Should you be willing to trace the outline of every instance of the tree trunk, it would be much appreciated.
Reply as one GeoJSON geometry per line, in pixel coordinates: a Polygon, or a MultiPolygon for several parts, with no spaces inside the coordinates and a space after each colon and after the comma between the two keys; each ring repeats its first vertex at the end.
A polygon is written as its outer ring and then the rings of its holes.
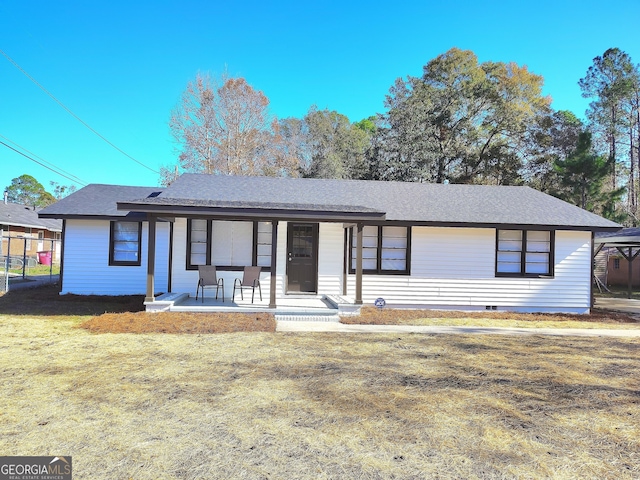
{"type": "MultiPolygon", "coordinates": [[[[636,100],[634,105],[636,116],[636,125],[635,123],[637,137],[636,150],[636,158],[638,162],[638,172],[640,178],[640,97],[637,91],[636,93],[636,100]]],[[[631,158],[631,162],[633,165],[633,155],[631,158]]],[[[636,226],[635,217],[634,219],[634,226],[636,226]]],[[[637,204],[637,196],[636,198],[636,206],[637,204]]],[[[634,191],[636,190],[634,184],[634,191]]],[[[633,148],[630,149],[633,151],[633,148]]]]}
{"type": "Polygon", "coordinates": [[[630,146],[629,151],[630,165],[630,169],[628,189],[629,204],[630,212],[633,220],[633,226],[636,226],[636,218],[637,202],[635,184],[635,172],[634,151],[633,118],[632,116],[629,128],[629,136],[630,146]]]}
{"type": "Polygon", "coordinates": [[[610,147],[609,160],[611,164],[612,172],[612,188],[614,191],[617,187],[616,170],[616,140],[615,136],[616,126],[616,113],[615,106],[612,106],[611,111],[611,119],[610,142],[610,147]]]}
{"type": "Polygon", "coordinates": [[[444,172],[445,168],[444,167],[446,161],[444,158],[440,158],[442,159],[439,159],[438,164],[436,182],[440,184],[444,182],[444,172]]]}

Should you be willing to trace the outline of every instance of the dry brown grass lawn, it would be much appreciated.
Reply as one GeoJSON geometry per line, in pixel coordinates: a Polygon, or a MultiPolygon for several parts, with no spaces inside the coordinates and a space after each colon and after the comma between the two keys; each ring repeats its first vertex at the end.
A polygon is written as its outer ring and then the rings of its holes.
{"type": "Polygon", "coordinates": [[[233,333],[223,335],[93,334],[77,327],[80,318],[0,314],[0,451],[4,455],[73,455],[74,479],[121,479],[406,478],[567,478],[630,479],[640,477],[640,342],[633,339],[493,336],[233,333]]]}
{"type": "Polygon", "coordinates": [[[591,314],[587,315],[555,314],[537,314],[506,312],[469,312],[434,310],[418,310],[380,309],[373,307],[363,307],[359,316],[342,317],[340,322],[350,324],[391,325],[455,325],[496,326],[526,328],[605,328],[609,329],[640,328],[640,322],[637,318],[624,313],[612,312],[599,309],[593,309],[591,314]]]}

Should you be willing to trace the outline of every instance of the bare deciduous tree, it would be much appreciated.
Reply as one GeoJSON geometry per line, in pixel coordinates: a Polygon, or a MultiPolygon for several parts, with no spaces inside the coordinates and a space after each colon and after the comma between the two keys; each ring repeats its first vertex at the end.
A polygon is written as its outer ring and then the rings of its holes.
{"type": "MultiPolygon", "coordinates": [[[[298,169],[297,160],[286,153],[286,149],[280,148],[281,140],[278,130],[277,119],[271,117],[268,110],[269,100],[263,93],[250,86],[244,78],[229,78],[225,76],[216,81],[207,74],[197,74],[195,79],[188,83],[179,103],[171,113],[170,128],[173,136],[178,144],[179,157],[178,164],[182,171],[197,173],[239,175],[295,175],[298,169]]],[[[161,170],[162,182],[167,185],[176,177],[174,168],[166,167],[161,170]]]]}

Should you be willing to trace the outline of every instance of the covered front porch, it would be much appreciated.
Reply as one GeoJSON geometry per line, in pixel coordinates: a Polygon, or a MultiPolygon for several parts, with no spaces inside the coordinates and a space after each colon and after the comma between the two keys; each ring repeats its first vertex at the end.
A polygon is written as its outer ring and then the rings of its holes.
{"type": "MultiPolygon", "coordinates": [[[[313,211],[297,212],[294,218],[284,218],[288,212],[254,211],[249,214],[235,209],[231,211],[209,210],[201,207],[179,215],[172,211],[146,212],[148,227],[146,255],[146,287],[145,306],[147,311],[206,311],[267,312],[286,315],[331,315],[357,312],[362,304],[363,247],[364,220],[370,217],[380,218],[380,212],[341,212],[313,211]],[[261,267],[262,300],[257,292],[253,304],[245,293],[245,299],[220,301],[207,297],[204,302],[191,297],[198,279],[198,265],[214,265],[228,290],[242,274],[243,266],[261,267]],[[156,258],[156,224],[165,221],[170,222],[168,292],[156,297],[155,274],[157,261],[163,261],[156,258]],[[353,229],[353,249],[349,243],[347,233],[353,229]],[[353,275],[351,287],[347,288],[349,275],[353,275]],[[353,251],[353,264],[349,259],[347,252],[353,251]]],[[[133,208],[128,204],[119,204],[119,208],[133,208]]]]}

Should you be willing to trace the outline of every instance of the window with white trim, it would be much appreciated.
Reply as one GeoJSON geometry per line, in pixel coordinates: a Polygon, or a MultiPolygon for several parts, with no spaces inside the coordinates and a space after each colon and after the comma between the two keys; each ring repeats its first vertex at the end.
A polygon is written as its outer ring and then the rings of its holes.
{"type": "Polygon", "coordinates": [[[538,230],[497,230],[496,263],[496,276],[553,276],[554,239],[554,231],[538,230]]]}
{"type": "MultiPolygon", "coordinates": [[[[363,229],[362,253],[363,259],[363,273],[370,274],[409,274],[410,227],[400,226],[375,226],[365,225],[363,229]]],[[[350,273],[355,273],[357,250],[357,232],[355,228],[351,228],[350,273]]]]}

